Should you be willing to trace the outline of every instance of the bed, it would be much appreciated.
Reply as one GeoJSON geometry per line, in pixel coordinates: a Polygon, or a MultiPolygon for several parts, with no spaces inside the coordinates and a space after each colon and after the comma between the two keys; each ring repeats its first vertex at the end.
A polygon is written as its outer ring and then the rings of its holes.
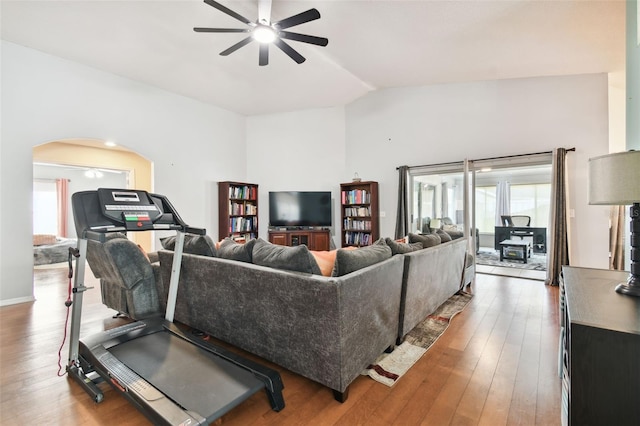
{"type": "Polygon", "coordinates": [[[33,236],[34,264],[36,266],[41,265],[54,264],[63,262],[67,262],[69,254],[69,248],[71,247],[75,248],[78,244],[76,239],[57,237],[54,235],[48,235],[38,234],[33,236]]]}

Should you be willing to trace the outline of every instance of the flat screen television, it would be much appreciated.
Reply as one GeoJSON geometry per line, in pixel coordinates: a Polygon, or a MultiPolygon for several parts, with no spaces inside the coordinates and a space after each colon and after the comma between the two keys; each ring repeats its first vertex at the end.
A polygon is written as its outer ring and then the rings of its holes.
{"type": "Polygon", "coordinates": [[[291,227],[298,226],[321,227],[327,227],[332,225],[331,197],[331,191],[306,191],[302,192],[288,191],[279,191],[275,192],[269,192],[269,225],[273,227],[291,227]]]}

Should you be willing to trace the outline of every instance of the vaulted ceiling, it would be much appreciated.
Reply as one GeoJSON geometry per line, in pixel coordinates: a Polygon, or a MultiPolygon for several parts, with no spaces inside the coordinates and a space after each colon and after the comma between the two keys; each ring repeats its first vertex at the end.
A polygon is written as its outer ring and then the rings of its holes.
{"type": "MultiPolygon", "coordinates": [[[[258,67],[258,44],[252,43],[225,57],[218,54],[243,38],[244,34],[194,33],[193,27],[243,28],[243,24],[199,0],[25,1],[1,0],[1,37],[3,39],[246,115],[265,114],[303,109],[344,105],[372,91],[388,88],[486,80],[623,71],[625,58],[625,2],[620,0],[590,1],[459,0],[379,0],[324,0],[272,1],[272,22],[312,8],[320,10],[321,19],[290,28],[297,32],[329,38],[328,47],[320,47],[293,41],[289,43],[307,59],[299,66],[278,49],[271,47],[269,66],[258,67]]],[[[218,0],[223,4],[251,20],[257,19],[257,1],[218,0]]]]}

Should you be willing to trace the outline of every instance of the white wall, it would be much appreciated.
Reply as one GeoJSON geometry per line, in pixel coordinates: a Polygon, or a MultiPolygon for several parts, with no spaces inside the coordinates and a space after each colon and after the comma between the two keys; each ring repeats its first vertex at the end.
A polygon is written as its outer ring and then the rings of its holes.
{"type": "Polygon", "coordinates": [[[332,191],[334,243],[340,246],[340,238],[335,236],[336,225],[340,223],[339,199],[339,182],[349,182],[352,176],[345,172],[345,112],[343,107],[335,107],[294,112],[281,114],[247,117],[247,173],[249,182],[259,184],[259,212],[260,236],[266,239],[268,228],[268,191],[332,191]]]}
{"type": "Polygon", "coordinates": [[[394,233],[397,184],[396,167],[405,164],[410,166],[547,151],[557,147],[576,147],[576,152],[569,154],[568,169],[570,192],[570,208],[575,210],[575,217],[569,221],[573,231],[571,241],[572,252],[571,265],[608,268],[608,207],[589,206],[587,202],[587,158],[608,153],[607,75],[603,74],[493,81],[383,90],[371,94],[349,105],[346,110],[347,142],[346,166],[348,170],[357,170],[363,179],[371,179],[380,181],[380,209],[387,214],[381,221],[381,234],[388,237],[394,233]]]}
{"type": "Polygon", "coordinates": [[[90,138],[114,141],[150,159],[154,165],[154,191],[168,196],[185,221],[194,226],[206,227],[209,233],[217,227],[217,196],[216,182],[232,175],[245,178],[245,118],[234,113],[174,94],[7,42],[2,41],[1,85],[2,121],[0,153],[0,216],[0,305],[33,300],[31,228],[32,147],[45,142],[69,138],[90,138]]]}
{"type": "MultiPolygon", "coordinates": [[[[394,233],[397,180],[396,166],[427,164],[551,150],[555,147],[576,147],[576,152],[569,154],[570,202],[576,217],[571,219],[573,264],[607,268],[607,207],[587,206],[587,159],[608,152],[607,75],[587,75],[484,82],[382,90],[368,95],[347,106],[244,118],[231,112],[3,41],[2,45],[0,179],[0,305],[32,299],[31,190],[33,145],[66,138],[110,139],[149,158],[154,163],[155,191],[167,195],[189,224],[206,227],[212,237],[217,238],[217,180],[244,180],[260,184],[260,236],[267,237],[269,190],[332,190],[337,205],[339,182],[349,182],[356,171],[363,180],[377,180],[380,184],[380,208],[387,216],[381,219],[381,234],[388,237],[394,233]]],[[[334,226],[339,233],[339,209],[334,209],[334,226]]]]}

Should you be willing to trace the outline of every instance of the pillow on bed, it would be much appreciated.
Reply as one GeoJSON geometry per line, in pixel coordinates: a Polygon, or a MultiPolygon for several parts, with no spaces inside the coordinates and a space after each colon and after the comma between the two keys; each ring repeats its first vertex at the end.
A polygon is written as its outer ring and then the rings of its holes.
{"type": "Polygon", "coordinates": [[[332,276],[336,277],[345,275],[374,264],[384,261],[392,256],[391,248],[386,243],[383,237],[381,238],[372,245],[353,250],[337,249],[336,258],[334,268],[332,272],[332,276]]]}
{"type": "Polygon", "coordinates": [[[55,235],[43,234],[37,234],[33,235],[33,245],[35,246],[46,245],[50,245],[55,244],[57,240],[55,235]]]}
{"type": "Polygon", "coordinates": [[[440,238],[443,243],[445,242],[452,241],[452,237],[446,232],[442,230],[438,229],[436,232],[440,238]]]}

